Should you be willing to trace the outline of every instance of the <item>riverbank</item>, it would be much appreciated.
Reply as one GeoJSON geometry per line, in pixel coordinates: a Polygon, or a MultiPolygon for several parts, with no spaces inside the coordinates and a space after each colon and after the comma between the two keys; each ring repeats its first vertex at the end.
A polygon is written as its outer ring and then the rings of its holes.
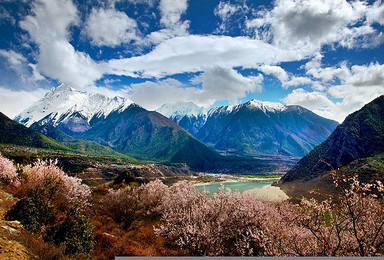
{"type": "Polygon", "coordinates": [[[256,195],[258,198],[263,199],[270,201],[280,201],[289,199],[289,196],[282,190],[279,187],[273,186],[270,184],[259,188],[251,189],[244,192],[245,193],[250,193],[256,195]]]}
{"type": "Polygon", "coordinates": [[[219,178],[215,180],[206,182],[199,182],[198,180],[194,181],[190,181],[193,185],[198,186],[208,185],[213,184],[220,183],[237,182],[243,182],[262,181],[267,181],[271,180],[272,181],[276,181],[276,182],[280,180],[280,176],[279,178],[257,178],[251,177],[253,178],[247,177],[230,177],[226,178],[219,178]]]}
{"type": "Polygon", "coordinates": [[[193,183],[197,190],[206,190],[211,194],[219,192],[222,185],[226,188],[229,188],[233,191],[237,190],[242,193],[250,193],[263,200],[272,201],[280,201],[284,200],[289,199],[289,196],[282,190],[278,187],[271,185],[281,178],[257,178],[237,177],[234,178],[230,178],[220,179],[216,181],[207,182],[203,183],[193,183]]]}

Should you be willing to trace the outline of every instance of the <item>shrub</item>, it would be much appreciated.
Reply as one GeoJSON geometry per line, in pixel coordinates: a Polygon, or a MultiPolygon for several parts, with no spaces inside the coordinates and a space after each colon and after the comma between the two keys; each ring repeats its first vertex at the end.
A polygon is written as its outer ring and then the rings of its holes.
{"type": "Polygon", "coordinates": [[[81,179],[68,176],[67,174],[57,167],[57,161],[43,161],[39,160],[33,165],[24,166],[23,171],[22,187],[26,196],[37,196],[41,197],[46,201],[53,201],[61,210],[67,210],[73,207],[82,208],[89,206],[89,198],[91,194],[91,191],[89,187],[81,183],[81,179]]]}
{"type": "Polygon", "coordinates": [[[248,194],[244,196],[238,192],[233,192],[229,189],[225,189],[222,187],[219,193],[209,197],[206,193],[198,192],[193,185],[182,183],[171,187],[170,195],[163,200],[163,213],[162,217],[163,223],[156,231],[159,234],[175,238],[177,243],[182,247],[189,249],[192,255],[265,255],[269,243],[267,219],[272,218],[278,213],[267,204],[256,200],[254,196],[248,194]]]}
{"type": "Polygon", "coordinates": [[[169,188],[158,179],[142,185],[138,189],[139,197],[138,206],[140,211],[139,214],[141,218],[152,219],[160,218],[162,212],[161,205],[164,198],[169,196],[169,188]]]}
{"type": "Polygon", "coordinates": [[[114,180],[114,184],[120,184],[124,182],[127,183],[135,182],[136,180],[135,174],[131,171],[127,169],[123,169],[119,174],[114,180]]]}
{"type": "MultiPolygon", "coordinates": [[[[193,185],[186,183],[175,184],[171,187],[167,187],[159,181],[151,182],[136,188],[130,187],[115,191],[111,190],[102,201],[102,207],[105,213],[116,221],[128,228],[134,220],[151,219],[160,219],[160,223],[155,229],[155,233],[173,241],[190,255],[212,255],[269,256],[382,256],[384,252],[384,185],[379,181],[366,184],[359,182],[357,176],[350,176],[332,171],[335,184],[340,190],[339,196],[322,201],[303,199],[298,205],[287,201],[281,202],[273,202],[261,201],[250,193],[241,194],[222,187],[219,193],[211,196],[206,192],[198,192],[193,185]]],[[[131,248],[127,248],[127,253],[138,252],[131,248]]]]}
{"type": "Polygon", "coordinates": [[[333,171],[333,176],[336,186],[340,188],[340,196],[337,203],[327,200],[320,202],[313,200],[302,199],[301,208],[302,210],[299,215],[298,221],[312,233],[318,250],[317,255],[323,255],[339,256],[343,255],[364,256],[375,256],[384,254],[384,210],[383,197],[384,187],[380,181],[369,184],[364,184],[358,181],[358,176],[348,176],[344,174],[333,171]]]}
{"type": "Polygon", "coordinates": [[[49,227],[43,237],[45,241],[52,242],[59,246],[60,245],[64,246],[65,250],[65,254],[82,254],[89,255],[95,243],[93,232],[93,227],[87,216],[81,214],[77,211],[70,211],[67,215],[61,216],[59,220],[53,225],[49,227]]]}
{"type": "Polygon", "coordinates": [[[18,187],[20,184],[18,177],[18,175],[14,166],[13,162],[3,157],[0,153],[0,182],[13,186],[18,187]]]}
{"type": "Polygon", "coordinates": [[[37,233],[42,230],[45,241],[53,242],[57,245],[64,245],[66,254],[89,254],[92,249],[94,242],[92,225],[88,217],[82,214],[89,205],[89,198],[91,194],[91,190],[88,186],[81,184],[81,180],[77,178],[69,176],[57,167],[57,161],[38,161],[33,165],[24,166],[20,179],[22,184],[19,195],[26,196],[16,203],[7,213],[7,218],[13,220],[19,220],[27,230],[37,233]]]}
{"type": "Polygon", "coordinates": [[[129,186],[126,188],[114,191],[115,190],[110,190],[108,194],[100,201],[101,207],[101,211],[106,215],[111,217],[115,221],[123,224],[124,228],[125,229],[129,227],[135,218],[135,213],[138,208],[138,195],[135,189],[129,186]]]}
{"type": "Polygon", "coordinates": [[[127,229],[135,219],[142,218],[154,218],[155,216],[159,216],[159,206],[162,202],[163,198],[168,192],[168,187],[158,180],[154,181],[136,188],[129,186],[119,190],[110,190],[108,194],[100,201],[101,209],[102,213],[110,217],[117,222],[123,224],[124,229],[127,229]]]}
{"type": "Polygon", "coordinates": [[[35,233],[39,232],[42,226],[47,224],[53,221],[54,217],[53,210],[52,206],[43,204],[43,203],[35,198],[27,197],[28,198],[23,198],[16,203],[6,214],[6,219],[11,220],[18,220],[22,224],[24,228],[30,231],[35,233]]]}
{"type": "Polygon", "coordinates": [[[336,184],[343,182],[340,196],[336,202],[330,199],[321,202],[314,200],[303,199],[299,205],[286,202],[273,203],[260,201],[251,194],[242,194],[221,188],[220,192],[210,197],[203,193],[197,191],[193,185],[183,183],[172,186],[168,195],[164,196],[160,207],[162,211],[162,224],[155,229],[156,233],[174,239],[179,246],[188,250],[193,255],[240,255],[273,256],[375,256],[384,254],[384,209],[383,198],[384,186],[380,181],[370,184],[361,184],[356,176],[349,179],[345,176],[334,176],[336,184]]]}

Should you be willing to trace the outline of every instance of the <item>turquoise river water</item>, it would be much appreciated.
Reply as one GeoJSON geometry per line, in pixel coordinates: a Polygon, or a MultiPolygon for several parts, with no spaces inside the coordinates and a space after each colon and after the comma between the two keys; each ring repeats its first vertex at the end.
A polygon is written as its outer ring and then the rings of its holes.
{"type": "Polygon", "coordinates": [[[234,182],[216,183],[211,183],[203,185],[196,186],[197,191],[198,190],[204,190],[204,189],[211,193],[218,193],[221,186],[223,184],[225,188],[229,188],[233,191],[237,190],[242,193],[243,192],[249,190],[263,187],[271,184],[277,181],[276,179],[271,179],[273,180],[265,180],[245,181],[234,182]]]}

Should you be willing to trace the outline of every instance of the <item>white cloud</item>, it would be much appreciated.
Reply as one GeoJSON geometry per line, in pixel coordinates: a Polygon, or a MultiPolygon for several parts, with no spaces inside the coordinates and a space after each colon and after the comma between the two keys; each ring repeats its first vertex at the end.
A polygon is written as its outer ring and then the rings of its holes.
{"type": "Polygon", "coordinates": [[[159,78],[170,75],[187,72],[198,72],[205,71],[220,66],[228,68],[238,67],[249,68],[257,68],[262,64],[275,64],[280,62],[304,59],[310,53],[306,53],[301,50],[287,50],[276,47],[264,42],[244,37],[212,36],[204,36],[190,35],[183,37],[176,37],[162,43],[155,47],[153,51],[143,56],[126,59],[120,59],[110,60],[106,66],[105,71],[110,74],[123,75],[134,77],[155,77],[159,78]]]}
{"type": "Polygon", "coordinates": [[[268,75],[272,75],[276,77],[280,82],[287,82],[289,79],[288,73],[282,68],[278,66],[265,65],[261,65],[259,69],[265,74],[268,75]]]}
{"type": "Polygon", "coordinates": [[[76,51],[73,46],[69,43],[69,27],[78,24],[79,20],[77,8],[70,0],[60,0],[54,1],[44,0],[34,3],[32,10],[32,15],[26,16],[24,20],[20,22],[21,28],[27,31],[34,42],[38,44],[39,48],[39,53],[37,59],[37,68],[39,72],[45,76],[64,82],[68,83],[75,87],[83,87],[91,84],[102,76],[102,74],[97,63],[92,60],[89,55],[83,52],[76,51]]]}
{"type": "Polygon", "coordinates": [[[99,86],[91,85],[93,86],[88,86],[86,90],[84,90],[90,93],[98,93],[108,97],[113,98],[117,96],[128,98],[127,90],[121,89],[114,90],[107,87],[101,86],[103,87],[99,86]]]}
{"type": "Polygon", "coordinates": [[[20,22],[21,27],[29,32],[32,38],[38,43],[40,37],[45,38],[58,39],[67,39],[69,36],[69,32],[68,30],[71,25],[75,25],[79,23],[78,11],[76,7],[71,0],[58,0],[54,1],[46,0],[39,0],[34,3],[32,10],[33,15],[28,15],[24,20],[20,22]]]}
{"type": "Polygon", "coordinates": [[[241,5],[237,4],[232,4],[229,2],[224,2],[220,1],[218,5],[214,10],[214,14],[219,17],[222,21],[220,25],[216,30],[216,32],[222,33],[226,33],[231,27],[235,26],[239,26],[239,23],[241,23],[239,19],[235,20],[234,19],[233,17],[237,14],[241,16],[241,17],[245,17],[246,11],[247,13],[248,8],[246,4],[241,5]]]}
{"type": "Polygon", "coordinates": [[[129,17],[123,12],[118,11],[114,9],[93,9],[86,22],[85,29],[87,35],[92,39],[91,43],[97,46],[108,46],[112,47],[120,45],[122,43],[129,43],[130,41],[138,39],[137,32],[137,24],[135,20],[129,17]]]}
{"type": "Polygon", "coordinates": [[[145,4],[149,6],[150,7],[152,7],[154,4],[156,0],[108,0],[110,6],[113,7],[115,6],[115,3],[120,2],[125,3],[123,2],[127,2],[133,4],[145,4]]]}
{"type": "Polygon", "coordinates": [[[297,0],[277,0],[272,11],[267,11],[259,12],[258,17],[248,20],[246,23],[247,28],[254,28],[256,36],[265,40],[272,40],[273,44],[290,48],[306,48],[314,52],[321,49],[321,46],[328,44],[338,44],[344,47],[351,48],[358,46],[366,46],[374,43],[372,37],[376,37],[380,34],[371,26],[371,22],[380,20],[381,13],[377,14],[372,10],[377,9],[376,4],[372,6],[362,1],[355,1],[351,2],[344,0],[309,0],[305,1],[297,0]]]}
{"type": "Polygon", "coordinates": [[[1,50],[0,48],[0,55],[6,58],[11,66],[16,66],[20,65],[27,60],[26,59],[26,58],[20,54],[15,52],[16,51],[11,50],[7,51],[5,50],[1,50]]]}
{"type": "Polygon", "coordinates": [[[227,19],[235,13],[241,9],[242,8],[238,5],[234,5],[227,2],[220,2],[218,6],[216,7],[214,11],[215,15],[219,16],[222,20],[226,20],[227,19]]]}
{"type": "Polygon", "coordinates": [[[155,45],[159,44],[174,37],[185,36],[189,35],[189,31],[190,21],[182,21],[181,17],[186,11],[188,7],[188,0],[161,0],[158,7],[161,15],[160,23],[163,28],[159,30],[152,32],[143,39],[139,44],[148,45],[154,44],[155,45]]]}
{"type": "Polygon", "coordinates": [[[180,23],[176,26],[170,29],[168,28],[162,29],[151,33],[144,39],[143,39],[142,43],[147,45],[151,44],[155,44],[156,45],[175,37],[185,36],[189,35],[188,31],[189,25],[189,21],[185,21],[181,23],[180,23]]]}
{"type": "Polygon", "coordinates": [[[279,66],[273,65],[275,66],[269,65],[263,65],[259,67],[260,72],[261,71],[267,75],[272,75],[278,79],[281,83],[283,88],[287,89],[288,87],[292,86],[296,86],[312,84],[312,80],[306,77],[300,77],[289,75],[284,69],[279,66]]]}
{"type": "Polygon", "coordinates": [[[313,91],[315,92],[308,92],[301,88],[299,88],[294,90],[283,99],[282,100],[285,104],[290,105],[298,105],[302,106],[311,110],[318,110],[325,109],[329,107],[334,105],[332,101],[328,99],[328,98],[325,93],[319,92],[313,91]]]}
{"type": "Polygon", "coordinates": [[[229,100],[236,104],[238,99],[244,97],[247,93],[255,91],[261,91],[261,86],[263,79],[262,75],[245,77],[234,70],[220,67],[217,67],[204,73],[193,80],[195,84],[199,83],[203,84],[201,88],[189,87],[174,79],[167,79],[155,82],[147,82],[131,85],[130,90],[131,94],[130,99],[150,110],[156,109],[165,103],[184,102],[192,101],[194,103],[201,106],[208,107],[218,100],[229,100]]]}
{"type": "Polygon", "coordinates": [[[384,4],[382,1],[378,0],[373,4],[373,7],[368,10],[367,15],[367,19],[369,23],[379,23],[380,25],[384,25],[384,4]]]}
{"type": "Polygon", "coordinates": [[[36,64],[31,64],[31,63],[27,65],[32,69],[32,76],[33,80],[37,81],[39,80],[43,80],[46,78],[40,74],[36,67],[36,64]]]}
{"type": "Polygon", "coordinates": [[[173,28],[178,25],[179,25],[181,17],[181,15],[185,13],[188,7],[188,0],[161,0],[159,5],[159,9],[161,14],[161,18],[160,23],[167,28],[173,28]]]}
{"type": "Polygon", "coordinates": [[[367,66],[363,65],[356,65],[352,66],[349,74],[345,77],[340,78],[347,84],[359,87],[370,87],[368,86],[377,87],[384,87],[384,64],[372,63],[367,66]]]}
{"type": "MultiPolygon", "coordinates": [[[[21,82],[19,82],[15,84],[19,84],[19,88],[25,87],[25,85],[34,85],[34,81],[40,80],[44,80],[45,78],[37,71],[36,66],[35,64],[28,64],[28,60],[22,55],[12,50],[4,51],[6,50],[0,50],[0,56],[2,56],[6,59],[8,63],[10,68],[17,73],[17,74],[20,78],[21,82]]],[[[18,79],[15,79],[16,83],[18,79]]]]}
{"type": "Polygon", "coordinates": [[[316,90],[310,92],[300,89],[293,90],[283,101],[288,104],[294,104],[301,105],[311,110],[320,115],[342,122],[346,116],[355,111],[379,96],[384,94],[384,65],[377,63],[372,63],[368,65],[356,65],[348,68],[344,62],[340,67],[333,67],[319,68],[318,75],[321,79],[326,80],[337,79],[341,84],[334,85],[322,86],[316,90]],[[333,99],[340,100],[336,102],[332,101],[333,99]]]}
{"type": "Polygon", "coordinates": [[[335,120],[341,123],[348,114],[355,111],[356,107],[351,108],[349,106],[348,111],[344,111],[341,107],[347,107],[345,104],[332,102],[327,96],[326,93],[316,91],[310,92],[300,88],[294,90],[284,98],[283,97],[282,102],[288,105],[299,105],[304,107],[323,117],[335,120]]]}
{"type": "Polygon", "coordinates": [[[213,103],[218,100],[228,100],[234,103],[236,103],[238,99],[244,97],[247,93],[254,92],[261,92],[262,88],[263,77],[261,74],[257,76],[251,76],[245,77],[234,70],[218,66],[212,69],[206,71],[201,75],[194,81],[196,82],[200,81],[202,84],[203,96],[207,96],[206,98],[202,97],[200,98],[205,99],[210,99],[209,103],[213,103]]]}
{"type": "Polygon", "coordinates": [[[316,57],[305,64],[306,74],[325,82],[335,81],[336,79],[340,81],[341,85],[353,86],[362,87],[371,87],[369,86],[379,87],[384,86],[384,64],[374,63],[367,65],[354,65],[349,68],[346,61],[340,63],[339,66],[327,67],[322,67],[321,61],[322,55],[317,55],[316,57]]]}
{"type": "Polygon", "coordinates": [[[307,62],[304,66],[307,75],[309,75],[324,82],[328,82],[332,81],[336,78],[346,78],[350,76],[350,72],[347,66],[346,62],[342,62],[339,67],[322,67],[321,61],[323,57],[321,54],[317,53],[314,57],[314,58],[307,62]]]}
{"type": "Polygon", "coordinates": [[[22,112],[22,111],[36,102],[44,96],[47,90],[43,89],[36,89],[32,91],[18,90],[11,90],[0,86],[0,111],[5,114],[12,119],[18,114],[22,112]]]}
{"type": "Polygon", "coordinates": [[[85,53],[76,51],[72,45],[68,41],[62,40],[53,40],[53,41],[44,43],[41,47],[38,59],[37,67],[42,74],[49,77],[69,84],[75,87],[83,88],[91,84],[102,76],[102,73],[97,64],[85,53]]]}
{"type": "Polygon", "coordinates": [[[16,21],[15,17],[13,17],[5,7],[6,6],[0,6],[0,21],[3,22],[8,22],[13,25],[17,22],[16,21]]]}
{"type": "Polygon", "coordinates": [[[285,88],[293,86],[311,85],[312,85],[316,84],[310,78],[297,76],[291,76],[290,80],[287,80],[289,81],[283,83],[282,86],[285,88]]]}

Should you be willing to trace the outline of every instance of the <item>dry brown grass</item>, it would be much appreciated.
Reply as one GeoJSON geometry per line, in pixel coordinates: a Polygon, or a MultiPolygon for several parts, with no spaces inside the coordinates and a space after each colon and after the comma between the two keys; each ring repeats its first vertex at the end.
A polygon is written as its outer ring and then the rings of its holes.
{"type": "Polygon", "coordinates": [[[97,259],[112,259],[116,256],[180,256],[186,254],[170,241],[161,236],[157,236],[154,232],[153,227],[159,223],[155,221],[146,221],[148,220],[135,221],[131,226],[129,230],[124,230],[122,226],[115,222],[111,218],[104,216],[93,216],[92,221],[96,231],[96,244],[93,253],[92,258],[97,259]]]}
{"type": "Polygon", "coordinates": [[[15,240],[19,241],[22,244],[32,253],[40,259],[54,260],[55,259],[71,259],[64,256],[62,248],[57,248],[54,244],[48,243],[43,241],[41,235],[33,234],[27,231],[22,231],[17,235],[15,236],[15,240]]]}

